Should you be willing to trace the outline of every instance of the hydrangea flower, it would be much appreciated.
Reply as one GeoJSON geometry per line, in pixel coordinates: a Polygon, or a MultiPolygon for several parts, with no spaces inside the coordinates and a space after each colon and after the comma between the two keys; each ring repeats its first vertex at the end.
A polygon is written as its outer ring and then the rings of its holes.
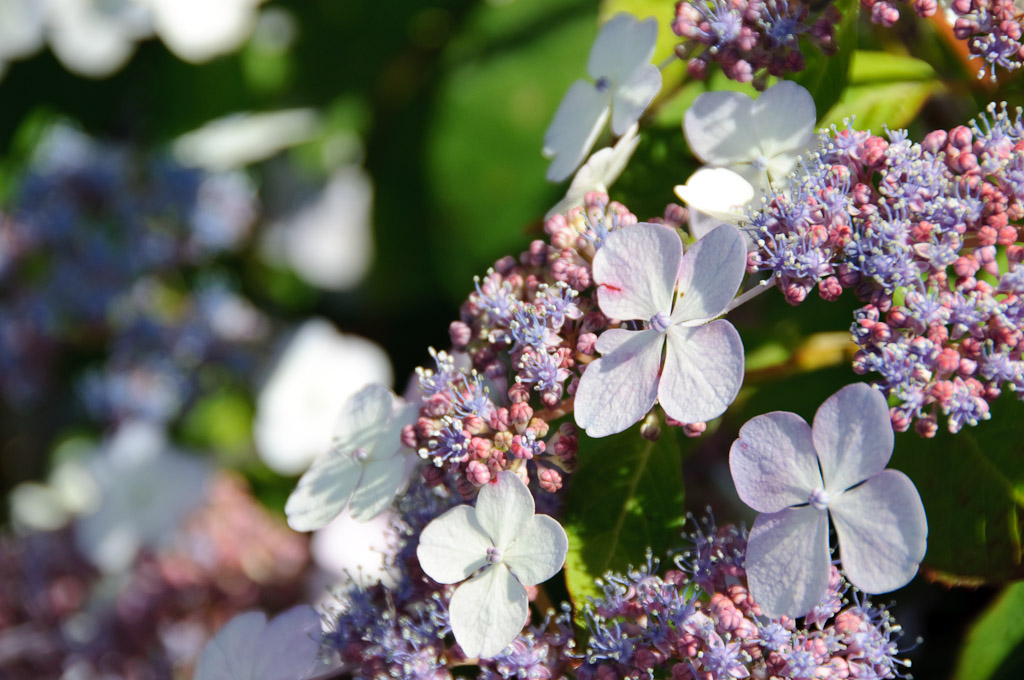
{"type": "Polygon", "coordinates": [[[792,172],[800,155],[811,148],[815,141],[816,110],[813,99],[808,91],[796,83],[783,81],[765,91],[755,100],[742,92],[722,91],[706,92],[697,97],[684,116],[683,129],[688,145],[695,155],[709,167],[699,170],[683,185],[676,187],[677,195],[705,216],[691,214],[691,230],[700,237],[717,223],[708,224],[706,216],[736,224],[744,213],[744,208],[773,186],[777,188],[787,175],[792,172]]]}
{"type": "Polygon", "coordinates": [[[351,397],[344,406],[335,427],[335,440],[330,450],[318,457],[302,477],[286,503],[285,511],[290,526],[297,531],[309,531],[323,528],[347,506],[353,517],[364,522],[381,513],[391,504],[405,477],[405,462],[400,438],[403,427],[415,422],[417,407],[413,404],[405,404],[384,386],[375,384],[366,387],[351,397]]]}
{"type": "Polygon", "coordinates": [[[594,438],[621,432],[644,417],[658,400],[669,417],[684,423],[704,422],[722,414],[738,393],[745,367],[741,339],[733,326],[725,320],[711,320],[725,312],[745,274],[745,246],[737,229],[726,224],[713,230],[683,254],[682,242],[673,230],[662,225],[642,223],[611,233],[593,260],[593,278],[598,287],[599,309],[611,319],[644,321],[643,330],[611,329],[598,336],[596,348],[603,356],[589,364],[580,381],[575,398],[575,422],[594,438]]]}
{"type": "Polygon", "coordinates": [[[452,633],[468,658],[490,658],[500,653],[521,631],[528,618],[528,595],[525,587],[544,582],[560,570],[567,554],[568,542],[565,532],[557,521],[546,515],[535,515],[534,497],[514,472],[502,471],[495,480],[481,487],[475,508],[463,505],[452,508],[426,526],[422,533],[416,554],[424,572],[438,583],[457,583],[482,570],[455,590],[449,605],[449,616],[452,633]]]}
{"type": "Polygon", "coordinates": [[[251,611],[240,614],[231,619],[203,649],[192,680],[304,680],[327,670],[326,664],[318,659],[321,637],[320,617],[314,609],[307,605],[299,605],[279,615],[270,621],[261,612],[251,611]]]}
{"type": "Polygon", "coordinates": [[[608,193],[608,189],[623,171],[639,143],[638,126],[634,125],[611,147],[605,147],[595,152],[577,172],[572,181],[565,197],[546,214],[545,219],[549,219],[556,214],[564,213],[574,207],[583,205],[586,194],[592,192],[608,193]]]}
{"type": "Polygon", "coordinates": [[[545,135],[544,156],[554,158],[546,176],[550,181],[562,181],[574,171],[587,155],[610,116],[613,134],[622,136],[634,124],[661,88],[661,74],[657,67],[649,63],[654,52],[658,31],[657,20],[650,18],[640,21],[628,13],[619,13],[603,25],[589,55],[588,72],[595,82],[591,83],[581,79],[574,82],[561,103],[545,135]]]}
{"type": "Polygon", "coordinates": [[[750,591],[767,616],[802,616],[816,605],[828,588],[830,571],[829,515],[836,529],[843,568],[850,582],[865,593],[884,593],[900,588],[913,578],[926,551],[927,523],[922,502],[913,482],[901,472],[885,468],[893,451],[894,437],[886,401],[882,394],[864,383],[849,385],[827,399],[815,414],[813,428],[793,412],[773,412],[752,418],[741,428],[739,439],[731,446],[730,467],[740,499],[760,513],[749,533],[746,566],[750,591]]]}

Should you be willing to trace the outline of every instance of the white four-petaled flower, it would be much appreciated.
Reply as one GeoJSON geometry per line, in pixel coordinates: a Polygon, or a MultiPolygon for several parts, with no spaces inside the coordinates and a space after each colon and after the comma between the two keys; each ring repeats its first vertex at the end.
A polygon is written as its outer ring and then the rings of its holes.
{"type": "Polygon", "coordinates": [[[589,54],[588,71],[595,83],[580,79],[574,82],[561,103],[545,135],[544,156],[554,158],[546,176],[550,181],[561,181],[568,177],[586,157],[609,118],[614,135],[623,135],[635,123],[661,88],[661,74],[657,67],[649,63],[654,51],[657,38],[657,21],[651,17],[642,21],[627,13],[619,13],[603,25],[589,54]]]}
{"type": "Polygon", "coordinates": [[[568,549],[567,537],[561,526],[548,515],[536,515],[532,494],[515,473],[504,471],[480,490],[475,508],[463,504],[451,509],[430,523],[422,532],[417,550],[418,559],[424,572],[438,583],[455,583],[465,580],[478,570],[483,571],[453,591],[449,607],[449,618],[454,637],[468,657],[490,658],[501,652],[521,631],[528,619],[528,597],[525,587],[546,581],[562,568],[568,549]]]}
{"type": "Polygon", "coordinates": [[[771,187],[780,190],[785,177],[793,171],[800,155],[813,146],[816,120],[815,104],[809,92],[796,83],[783,81],[768,89],[755,100],[740,92],[717,91],[700,94],[686,113],[683,122],[684,134],[693,153],[708,166],[699,170],[675,190],[678,196],[698,212],[691,214],[691,231],[698,237],[719,220],[735,223],[742,217],[746,207],[771,187]],[[698,213],[716,218],[712,222],[698,213]]]}
{"type": "Polygon", "coordinates": [[[901,472],[885,468],[893,452],[894,436],[886,402],[882,394],[864,383],[849,385],[827,399],[816,413],[812,427],[794,413],[774,412],[755,417],[744,425],[730,452],[730,469],[741,500],[761,513],[750,531],[746,556],[746,568],[750,591],[767,616],[801,616],[810,611],[826,592],[830,576],[829,515],[836,529],[843,569],[852,584],[867,593],[885,593],[903,586],[913,578],[926,551],[927,523],[921,499],[912,481],[901,472]]]}
{"type": "Polygon", "coordinates": [[[746,251],[740,234],[733,226],[721,225],[691,247],[684,256],[681,240],[673,230],[662,225],[641,223],[612,233],[593,259],[593,278],[598,287],[599,309],[608,317],[624,321],[639,320],[648,326],[642,330],[610,329],[599,335],[596,347],[602,356],[588,365],[575,394],[575,421],[593,438],[621,432],[645,416],[657,399],[670,417],[685,423],[703,422],[722,414],[737,394],[743,378],[744,364],[742,342],[734,327],[725,320],[711,320],[723,313],[734,297],[745,271],[746,251]]]}
{"type": "Polygon", "coordinates": [[[405,465],[401,432],[404,426],[415,422],[418,409],[415,404],[405,404],[383,385],[369,385],[351,397],[344,406],[335,427],[335,440],[331,449],[316,459],[302,477],[287,501],[285,509],[289,525],[297,531],[310,531],[324,527],[347,506],[352,516],[358,520],[366,521],[387,510],[405,478],[405,465]]]}

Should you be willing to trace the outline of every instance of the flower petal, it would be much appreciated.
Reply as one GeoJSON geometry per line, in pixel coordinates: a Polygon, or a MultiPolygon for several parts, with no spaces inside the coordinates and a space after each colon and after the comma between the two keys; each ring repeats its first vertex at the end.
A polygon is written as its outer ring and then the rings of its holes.
{"type": "Polygon", "coordinates": [[[557,214],[564,213],[574,207],[582,205],[586,194],[592,191],[607,193],[608,189],[621,173],[639,144],[638,127],[634,124],[616,143],[614,147],[605,147],[595,152],[577,172],[572,181],[565,197],[545,214],[545,220],[557,214]]]}
{"type": "Polygon", "coordinates": [[[404,400],[398,399],[398,405],[384,428],[380,430],[376,439],[368,448],[368,461],[374,461],[385,460],[399,457],[405,448],[401,440],[401,433],[405,426],[413,424],[417,421],[419,413],[419,405],[415,403],[404,403],[404,400]]]}
{"type": "Polygon", "coordinates": [[[266,624],[266,617],[262,612],[252,611],[237,615],[225,624],[212,639],[207,642],[202,651],[194,675],[194,680],[219,680],[225,678],[251,678],[254,674],[255,652],[259,634],[266,624]]]}
{"type": "Polygon", "coordinates": [[[702,212],[696,209],[691,209],[689,212],[689,231],[691,236],[695,239],[699,239],[723,223],[722,220],[702,212]]]}
{"type": "Polygon", "coordinates": [[[726,168],[702,168],[689,177],[685,185],[677,185],[674,190],[677,196],[691,207],[727,223],[736,224],[746,219],[748,208],[757,195],[752,184],[739,174],[726,168]]]}
{"type": "MultiPolygon", "coordinates": [[[[290,680],[294,678],[307,678],[319,670],[326,670],[327,666],[318,659],[322,635],[320,615],[310,605],[298,605],[276,616],[264,627],[256,640],[252,680],[290,680]]],[[[229,676],[236,678],[251,676],[229,676]]]]}
{"type": "Polygon", "coordinates": [[[340,450],[335,448],[317,458],[300,480],[288,499],[285,508],[288,524],[297,531],[312,531],[323,527],[336,517],[349,501],[358,484],[363,473],[363,466],[353,460],[350,451],[340,450]]]}
{"type": "Polygon", "coordinates": [[[652,17],[641,21],[630,13],[620,12],[605,23],[601,28],[589,54],[587,70],[593,79],[608,78],[616,86],[621,85],[637,68],[649,63],[655,49],[658,29],[657,20],[652,17]]]}
{"type": "Polygon", "coordinates": [[[746,266],[746,246],[740,233],[733,225],[723,224],[713,230],[691,246],[682,259],[679,270],[678,288],[680,293],[672,313],[672,322],[677,323],[695,320],[712,318],[722,313],[735,296],[744,275],[746,266]]]}
{"type": "Polygon", "coordinates": [[[734,483],[741,500],[756,511],[770,513],[777,512],[789,506],[806,503],[812,491],[823,486],[813,442],[811,427],[795,413],[778,411],[754,417],[741,427],[738,438],[731,447],[729,462],[734,483]]]}
{"type": "Polygon", "coordinates": [[[771,157],[781,154],[796,156],[812,146],[814,139],[814,128],[817,121],[814,101],[810,93],[804,88],[792,81],[781,81],[761,94],[753,104],[751,117],[755,134],[760,141],[761,150],[764,156],[771,157]]]}
{"type": "Polygon", "coordinates": [[[758,516],[752,527],[748,538],[745,565],[750,592],[766,616],[774,618],[785,615],[796,618],[805,615],[818,603],[828,588],[831,561],[828,540],[828,521],[826,512],[806,506],[758,516]]]}
{"type": "Polygon", "coordinates": [[[813,437],[827,491],[834,495],[873,476],[884,469],[890,458],[894,447],[894,435],[885,398],[879,391],[862,382],[846,386],[830,397],[819,407],[813,422],[813,437]]]}
{"type": "Polygon", "coordinates": [[[752,119],[753,101],[749,96],[739,92],[713,91],[700,94],[685,114],[683,120],[683,131],[691,151],[706,164],[724,166],[753,161],[759,153],[756,128],[752,119]]]}
{"type": "Polygon", "coordinates": [[[512,542],[504,554],[504,562],[520,582],[528,586],[546,581],[559,571],[564,564],[568,548],[568,539],[565,531],[557,521],[546,515],[535,515],[527,529],[512,542]]]}
{"type": "Polygon", "coordinates": [[[459,505],[449,510],[429,523],[422,531],[417,549],[417,557],[425,574],[439,583],[455,583],[466,579],[478,569],[487,565],[486,553],[493,544],[477,520],[475,509],[467,505],[459,505]]]}
{"type": "Polygon", "coordinates": [[[370,384],[352,396],[345,404],[334,425],[335,448],[345,449],[351,452],[357,448],[369,448],[391,421],[395,402],[395,396],[390,389],[380,384],[370,384]]]}
{"type": "Polygon", "coordinates": [[[504,565],[499,563],[485,570],[482,574],[458,587],[453,594],[449,606],[449,618],[454,636],[468,658],[490,658],[498,654],[520,633],[528,618],[528,601],[526,589],[515,579],[504,565]]]}
{"type": "Polygon", "coordinates": [[[609,117],[609,97],[584,80],[577,80],[571,86],[558,108],[544,138],[544,155],[553,159],[547,173],[547,180],[558,182],[570,176],[588,154],[609,117]]]}
{"type": "Polygon", "coordinates": [[[387,459],[368,461],[364,466],[363,474],[359,484],[352,495],[349,505],[350,514],[357,520],[363,522],[371,520],[390,506],[404,478],[405,462],[400,456],[387,459]]]}
{"type": "Polygon", "coordinates": [[[735,328],[728,321],[718,320],[696,328],[688,328],[676,325],[669,329],[665,365],[658,392],[659,402],[670,417],[685,423],[694,423],[710,420],[722,414],[734,400],[742,383],[744,372],[744,359],[742,342],[735,328]]]}
{"type": "Polygon", "coordinates": [[[476,503],[476,517],[479,525],[492,542],[490,545],[504,550],[528,528],[534,517],[535,507],[533,495],[517,474],[510,471],[501,471],[493,481],[481,487],[476,503]]]}
{"type": "MultiPolygon", "coordinates": [[[[624,431],[645,416],[653,406],[658,392],[658,375],[665,335],[652,330],[637,332],[623,331],[612,336],[616,342],[626,334],[632,335],[610,352],[589,364],[581,379],[576,392],[574,410],[576,422],[590,437],[601,437],[624,431]]],[[[604,336],[613,331],[606,331],[598,338],[598,345],[604,336]]]]}
{"type": "Polygon", "coordinates": [[[896,470],[887,469],[858,486],[840,495],[830,503],[829,508],[838,537],[843,568],[851,583],[865,592],[875,594],[888,592],[904,586],[912,580],[926,551],[928,528],[924,508],[914,483],[904,474],[896,470]]]}
{"type": "Polygon", "coordinates": [[[612,131],[617,135],[621,135],[634,125],[660,90],[662,85],[662,79],[660,70],[652,64],[646,64],[630,74],[627,80],[621,83],[614,93],[612,101],[612,131]]]}
{"type": "Polygon", "coordinates": [[[598,287],[598,301],[603,314],[615,319],[648,321],[656,314],[670,312],[682,255],[682,244],[678,235],[671,228],[658,224],[640,223],[611,233],[603,246],[595,255],[593,263],[593,278],[598,287]]]}

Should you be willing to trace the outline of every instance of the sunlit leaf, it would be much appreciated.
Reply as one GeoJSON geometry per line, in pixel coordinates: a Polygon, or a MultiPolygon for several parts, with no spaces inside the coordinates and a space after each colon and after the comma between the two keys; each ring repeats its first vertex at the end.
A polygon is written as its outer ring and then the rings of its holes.
{"type": "Polygon", "coordinates": [[[959,659],[954,680],[1009,680],[1024,676],[1024,599],[1024,581],[1019,581],[1007,587],[972,626],[959,659]]]}

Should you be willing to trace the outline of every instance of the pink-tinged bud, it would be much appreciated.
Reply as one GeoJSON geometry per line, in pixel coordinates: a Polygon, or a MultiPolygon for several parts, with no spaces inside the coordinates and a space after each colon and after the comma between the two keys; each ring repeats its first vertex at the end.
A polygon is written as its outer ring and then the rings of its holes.
{"type": "Polygon", "coordinates": [[[546,220],[544,226],[546,233],[552,236],[556,234],[571,230],[565,217],[563,214],[557,214],[546,220]]]}
{"type": "Polygon", "coordinates": [[[437,422],[424,417],[420,417],[415,424],[416,435],[421,440],[425,440],[430,438],[432,433],[436,430],[438,426],[437,422]]]}
{"type": "Polygon", "coordinates": [[[512,403],[512,405],[509,410],[511,423],[517,430],[521,431],[526,427],[533,415],[533,409],[524,401],[512,403]]]}
{"type": "Polygon", "coordinates": [[[493,430],[501,432],[510,430],[511,421],[508,409],[504,407],[500,407],[493,412],[490,418],[490,425],[493,430]]]}
{"type": "Polygon", "coordinates": [[[487,430],[487,425],[482,418],[471,413],[463,418],[464,430],[473,435],[480,434],[487,430]]]}
{"type": "Polygon", "coordinates": [[[707,426],[705,422],[700,422],[696,423],[688,423],[683,425],[683,432],[687,437],[694,438],[701,436],[706,430],[707,426]]]}
{"type": "Polygon", "coordinates": [[[553,450],[556,456],[563,460],[568,459],[576,455],[578,448],[578,438],[574,435],[563,435],[560,433],[558,437],[553,440],[553,450]]]}
{"type": "Polygon", "coordinates": [[[955,148],[962,150],[971,148],[973,140],[973,133],[970,128],[962,125],[954,128],[949,132],[949,143],[955,148]]]}
{"type": "Polygon", "coordinates": [[[953,265],[954,271],[958,277],[965,278],[973,276],[978,270],[980,266],[971,256],[960,256],[953,265]]]}
{"type": "MultiPolygon", "coordinates": [[[[488,467],[492,472],[492,477],[499,472],[505,469],[507,466],[508,457],[506,452],[496,449],[492,449],[492,455],[487,459],[486,463],[488,467]]],[[[511,441],[511,433],[502,433],[507,435],[511,441]]]]}
{"type": "Polygon", "coordinates": [[[959,363],[958,371],[959,375],[966,378],[975,374],[977,370],[977,363],[973,360],[965,358],[962,358],[959,363]]]}
{"type": "Polygon", "coordinates": [[[783,291],[786,302],[794,306],[803,302],[806,298],[808,290],[805,285],[794,282],[786,286],[783,291]]]}
{"type": "Polygon", "coordinates": [[[819,284],[819,296],[826,301],[834,301],[839,298],[842,293],[843,288],[838,279],[834,276],[830,276],[823,280],[819,284]]]}
{"type": "Polygon", "coordinates": [[[892,333],[890,328],[885,322],[876,322],[871,326],[870,335],[873,342],[877,344],[886,342],[892,338],[892,333]]]}
{"type": "Polygon", "coordinates": [[[579,353],[588,356],[592,356],[596,350],[596,344],[597,336],[593,333],[583,333],[578,338],[576,348],[579,353]]]}
{"type": "Polygon", "coordinates": [[[978,244],[982,246],[992,246],[997,242],[999,235],[998,230],[990,226],[986,225],[980,227],[977,232],[978,244]]]}
{"type": "Polygon", "coordinates": [[[477,486],[473,484],[473,482],[465,477],[459,477],[455,483],[456,490],[462,499],[469,500],[476,496],[477,492],[477,486]]]}
{"type": "Polygon", "coordinates": [[[666,206],[664,213],[664,218],[665,224],[675,228],[679,228],[688,222],[689,216],[688,210],[680,204],[672,203],[666,206]]]}
{"type": "Polygon", "coordinates": [[[892,407],[890,410],[890,419],[894,430],[898,432],[906,432],[910,424],[910,418],[905,411],[896,407],[892,407]]]}
{"type": "Polygon", "coordinates": [[[1009,248],[1012,247],[1019,249],[1021,247],[1013,245],[1019,236],[1017,228],[1013,226],[1004,226],[998,230],[997,244],[1008,247],[1007,255],[1009,256],[1009,248]]]}
{"type": "Polygon", "coordinates": [[[587,313],[583,318],[581,332],[586,333],[593,333],[603,331],[609,324],[609,320],[600,312],[595,310],[587,313]]]}
{"type": "Polygon", "coordinates": [[[708,62],[698,56],[697,58],[690,59],[687,63],[687,72],[690,78],[697,80],[703,80],[707,77],[708,69],[708,62]]]}
{"type": "Polygon", "coordinates": [[[423,409],[426,414],[430,417],[436,419],[440,418],[449,413],[452,404],[450,399],[446,393],[438,393],[428,398],[424,404],[423,409]]]}
{"type": "Polygon", "coordinates": [[[401,432],[401,441],[404,446],[414,449],[418,448],[419,444],[419,440],[417,436],[415,428],[412,424],[405,425],[401,432]]]}
{"type": "Polygon", "coordinates": [[[550,389],[546,389],[541,392],[541,401],[545,408],[554,409],[560,405],[562,400],[562,387],[557,385],[550,389]]]}
{"type": "Polygon", "coordinates": [[[481,460],[489,457],[491,450],[491,441],[481,437],[473,437],[469,444],[469,455],[473,458],[481,460]]]}
{"type": "Polygon", "coordinates": [[[932,397],[942,405],[948,405],[954,393],[954,387],[952,382],[947,380],[935,381],[930,390],[932,397]]]}
{"type": "Polygon", "coordinates": [[[961,357],[955,348],[947,347],[939,355],[936,362],[936,366],[940,375],[948,375],[957,370],[960,366],[961,357]]]}
{"type": "Polygon", "coordinates": [[[723,631],[731,631],[738,627],[743,618],[742,613],[737,610],[733,602],[725,595],[721,593],[716,593],[711,597],[710,606],[711,611],[718,619],[719,628],[723,631]]]}
{"type": "Polygon", "coordinates": [[[506,277],[510,272],[514,270],[517,265],[515,258],[509,255],[502,258],[495,262],[493,269],[499,274],[506,277]]]}
{"type": "Polygon", "coordinates": [[[927,134],[922,141],[921,145],[924,150],[934,154],[938,153],[942,148],[946,146],[948,138],[948,134],[943,130],[936,130],[927,134]]]}
{"type": "Polygon", "coordinates": [[[527,427],[527,429],[535,432],[537,437],[540,438],[546,437],[550,430],[550,426],[548,422],[537,417],[532,417],[527,427]]]}
{"type": "Polygon", "coordinates": [[[938,6],[936,0],[914,0],[913,7],[918,16],[926,18],[934,15],[938,6]]]}
{"type": "Polygon", "coordinates": [[[429,487],[435,487],[443,483],[447,476],[446,470],[432,465],[427,465],[422,468],[422,475],[425,484],[429,487]]]}
{"type": "Polygon", "coordinates": [[[661,429],[658,423],[657,417],[652,414],[645,419],[640,428],[640,433],[641,437],[649,441],[655,442],[658,441],[661,435],[661,429]]]}
{"type": "Polygon", "coordinates": [[[559,472],[553,469],[546,468],[540,471],[538,475],[539,484],[542,489],[550,493],[556,493],[562,486],[562,477],[559,472]]]}
{"type": "Polygon", "coordinates": [[[510,449],[514,437],[512,433],[508,431],[503,431],[495,434],[493,438],[493,442],[491,458],[494,459],[495,449],[503,450],[506,451],[510,449]]]}
{"type": "Polygon", "coordinates": [[[508,390],[508,396],[510,401],[514,404],[527,402],[530,397],[530,391],[528,386],[517,382],[511,385],[508,390]]]}
{"type": "Polygon", "coordinates": [[[472,331],[469,325],[461,321],[453,321],[449,327],[449,333],[452,345],[457,349],[464,349],[469,343],[472,338],[472,331]]]}
{"type": "Polygon", "coordinates": [[[584,265],[570,267],[567,273],[566,282],[574,289],[581,292],[592,285],[592,277],[589,267],[584,265]]]}
{"type": "Polygon", "coordinates": [[[962,355],[972,359],[977,359],[982,355],[983,349],[982,341],[974,337],[967,337],[960,343],[960,351],[962,355]]]}
{"type": "Polygon", "coordinates": [[[920,437],[924,438],[934,438],[938,429],[938,425],[933,415],[917,420],[915,424],[915,430],[920,437]]]}
{"type": "Polygon", "coordinates": [[[560,258],[555,260],[551,263],[550,270],[552,277],[555,281],[559,281],[568,283],[568,275],[569,269],[573,266],[571,262],[562,258],[560,258]]]}
{"type": "Polygon", "coordinates": [[[466,468],[466,476],[469,481],[477,487],[483,486],[491,480],[491,475],[487,465],[477,460],[469,462],[466,468]]]}
{"type": "Polygon", "coordinates": [[[602,664],[597,669],[595,680],[619,680],[619,675],[617,670],[610,665],[602,664]]]}
{"type": "Polygon", "coordinates": [[[1006,248],[1006,253],[1008,261],[1019,265],[1024,259],[1024,246],[1015,245],[1011,245],[1006,248]]]}

